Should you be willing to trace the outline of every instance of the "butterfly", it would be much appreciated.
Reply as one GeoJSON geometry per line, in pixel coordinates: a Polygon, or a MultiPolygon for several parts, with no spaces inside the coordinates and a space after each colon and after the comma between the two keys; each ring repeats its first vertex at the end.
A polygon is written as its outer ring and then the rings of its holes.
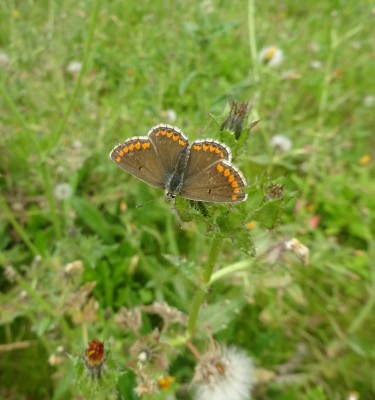
{"type": "Polygon", "coordinates": [[[237,203],[246,200],[247,196],[242,190],[248,185],[243,175],[236,167],[231,164],[231,151],[226,145],[211,139],[195,140],[190,145],[187,138],[178,128],[165,124],[159,124],[151,129],[146,136],[135,136],[116,146],[110,153],[111,159],[120,167],[129,173],[153,187],[165,189],[167,199],[172,200],[178,195],[190,200],[219,203],[237,203]]]}

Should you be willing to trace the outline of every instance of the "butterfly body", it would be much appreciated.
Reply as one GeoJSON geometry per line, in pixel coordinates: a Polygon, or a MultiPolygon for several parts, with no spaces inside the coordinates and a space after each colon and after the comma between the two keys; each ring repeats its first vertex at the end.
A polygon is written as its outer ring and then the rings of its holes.
{"type": "Polygon", "coordinates": [[[237,203],[245,200],[247,196],[242,190],[247,184],[241,172],[231,164],[231,150],[225,145],[212,139],[196,140],[190,146],[187,137],[177,128],[169,125],[161,124],[154,127],[149,131],[147,136],[130,138],[123,144],[117,145],[110,154],[113,161],[123,169],[151,186],[165,189],[167,198],[172,200],[177,194],[191,200],[222,203],[237,203]]]}

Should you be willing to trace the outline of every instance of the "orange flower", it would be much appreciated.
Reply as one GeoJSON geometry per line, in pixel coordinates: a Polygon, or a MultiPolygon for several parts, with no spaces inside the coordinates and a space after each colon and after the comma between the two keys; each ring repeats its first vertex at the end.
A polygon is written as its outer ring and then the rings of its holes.
{"type": "Polygon", "coordinates": [[[95,338],[89,343],[89,347],[86,349],[85,356],[85,364],[89,371],[93,377],[100,377],[105,363],[106,359],[104,355],[105,350],[104,349],[104,343],[100,342],[99,340],[95,338]]]}

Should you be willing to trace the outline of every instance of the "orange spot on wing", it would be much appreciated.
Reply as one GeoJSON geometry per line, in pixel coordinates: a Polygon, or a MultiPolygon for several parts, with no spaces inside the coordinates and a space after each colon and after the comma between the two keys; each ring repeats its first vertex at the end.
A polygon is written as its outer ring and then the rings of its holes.
{"type": "Polygon", "coordinates": [[[150,147],[150,143],[148,142],[146,142],[142,144],[142,146],[144,149],[148,149],[150,147]]]}
{"type": "Polygon", "coordinates": [[[173,135],[173,140],[176,141],[178,140],[180,136],[177,134],[175,135],[173,135]]]}
{"type": "Polygon", "coordinates": [[[172,131],[168,131],[167,133],[167,137],[170,138],[172,137],[173,133],[172,131]]]}
{"type": "Polygon", "coordinates": [[[179,145],[184,146],[186,145],[186,142],[182,140],[179,140],[179,145]]]}
{"type": "Polygon", "coordinates": [[[224,168],[221,164],[218,164],[216,168],[218,169],[216,170],[220,173],[223,172],[224,168]]]}
{"type": "Polygon", "coordinates": [[[209,149],[209,145],[207,145],[203,144],[203,150],[206,151],[209,149]]]}
{"type": "Polygon", "coordinates": [[[141,148],[141,144],[142,143],[138,142],[135,144],[135,148],[138,150],[142,149],[141,148]]]}
{"type": "Polygon", "coordinates": [[[134,151],[134,145],[132,144],[130,145],[129,146],[129,151],[134,151]]]}
{"type": "Polygon", "coordinates": [[[233,193],[238,194],[240,192],[240,188],[234,188],[233,193]]]}
{"type": "Polygon", "coordinates": [[[231,185],[233,188],[237,188],[239,185],[237,181],[235,181],[231,183],[231,185]]]}
{"type": "Polygon", "coordinates": [[[196,145],[194,145],[193,148],[194,150],[199,151],[201,150],[202,146],[196,145]]]}
{"type": "Polygon", "coordinates": [[[230,183],[234,181],[235,180],[234,175],[230,175],[228,179],[228,180],[230,183]]]}
{"type": "Polygon", "coordinates": [[[237,199],[237,195],[232,195],[231,199],[233,200],[231,201],[236,201],[237,199]]]}
{"type": "Polygon", "coordinates": [[[121,157],[119,157],[115,158],[115,160],[116,162],[120,162],[121,161],[121,157]]]}
{"type": "Polygon", "coordinates": [[[221,150],[219,148],[215,148],[215,153],[217,154],[221,153],[221,150]]]}
{"type": "Polygon", "coordinates": [[[125,154],[124,153],[123,150],[119,150],[118,153],[121,157],[125,154]]]}
{"type": "Polygon", "coordinates": [[[226,177],[230,175],[230,170],[228,169],[227,168],[224,172],[224,176],[226,177]]]}
{"type": "Polygon", "coordinates": [[[129,147],[126,147],[123,149],[124,153],[128,153],[129,151],[129,147]]]}
{"type": "Polygon", "coordinates": [[[216,148],[216,146],[210,145],[209,150],[210,148],[210,152],[214,152],[216,148]]]}
{"type": "Polygon", "coordinates": [[[222,151],[220,154],[221,159],[222,158],[224,158],[224,153],[222,151]]]}

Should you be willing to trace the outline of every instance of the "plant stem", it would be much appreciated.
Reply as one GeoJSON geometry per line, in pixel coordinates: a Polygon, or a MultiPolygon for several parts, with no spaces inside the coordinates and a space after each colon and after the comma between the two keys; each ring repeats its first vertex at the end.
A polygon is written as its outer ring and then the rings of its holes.
{"type": "Polygon", "coordinates": [[[193,337],[195,332],[196,324],[200,308],[205,298],[207,289],[209,285],[210,281],[219,253],[220,247],[222,243],[222,238],[217,237],[213,239],[205,267],[203,273],[203,283],[202,287],[198,290],[193,299],[189,317],[188,326],[188,333],[190,337],[193,337]]]}
{"type": "Polygon", "coordinates": [[[257,56],[257,50],[255,30],[255,21],[254,17],[255,11],[255,3],[254,5],[255,0],[248,0],[248,32],[249,38],[250,54],[252,62],[252,70],[254,82],[257,82],[259,79],[259,72],[257,56]]]}
{"type": "Polygon", "coordinates": [[[4,212],[10,223],[21,238],[25,244],[29,249],[31,253],[35,256],[39,255],[40,253],[39,251],[29,239],[27,234],[20,224],[17,221],[8,205],[6,201],[3,197],[0,197],[0,205],[4,212]]]}
{"type": "Polygon", "coordinates": [[[100,0],[96,0],[93,8],[89,30],[87,40],[85,45],[81,70],[77,79],[75,87],[69,103],[65,112],[62,118],[62,121],[53,134],[51,142],[49,146],[49,150],[51,150],[58,144],[59,140],[65,129],[66,124],[76,102],[79,92],[81,88],[83,77],[86,73],[88,65],[89,58],[94,36],[94,34],[97,23],[100,5],[100,0]]]}

